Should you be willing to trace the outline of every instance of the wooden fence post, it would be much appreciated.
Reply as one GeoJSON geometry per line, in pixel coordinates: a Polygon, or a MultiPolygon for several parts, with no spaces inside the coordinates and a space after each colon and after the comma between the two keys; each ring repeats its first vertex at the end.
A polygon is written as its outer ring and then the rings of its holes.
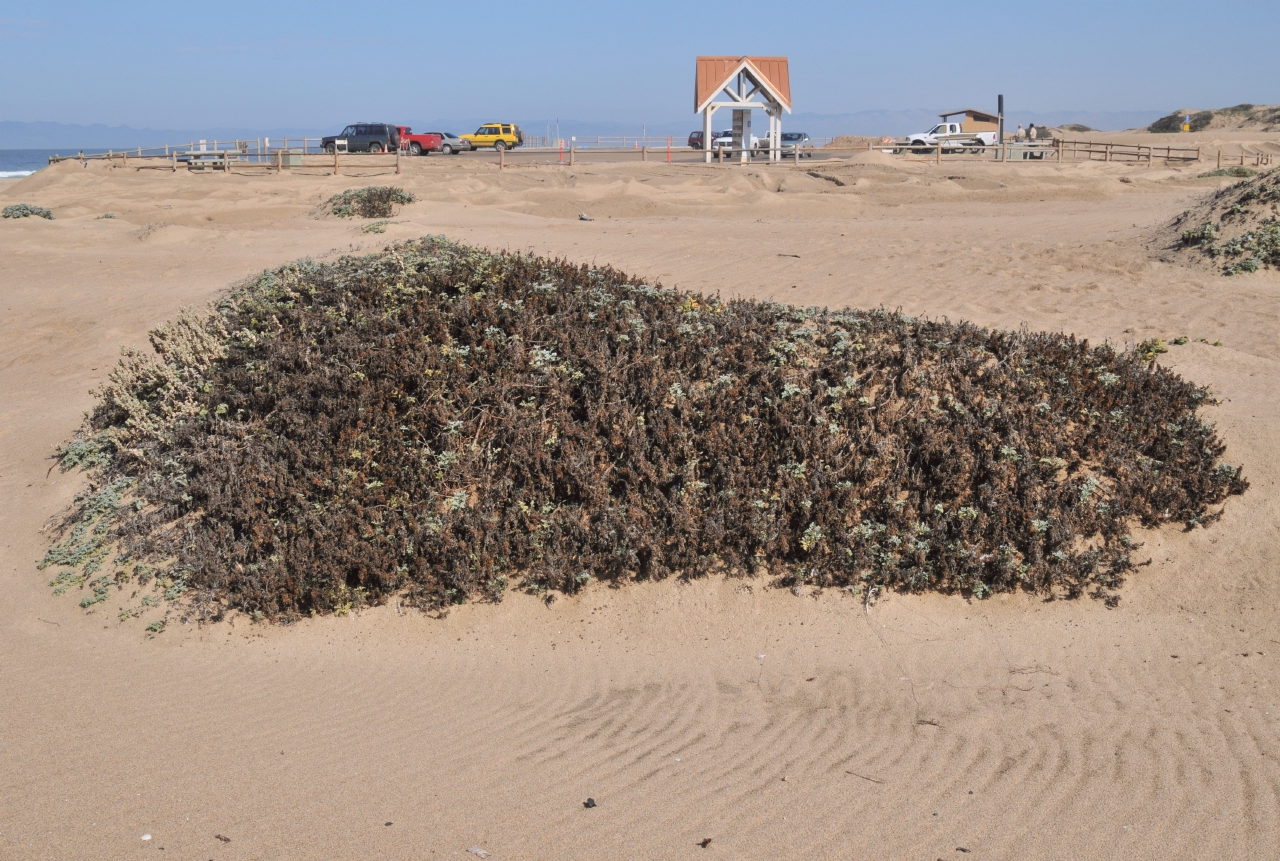
{"type": "Polygon", "coordinates": [[[505,168],[505,147],[498,148],[499,156],[499,166],[500,170],[505,168]]]}
{"type": "Polygon", "coordinates": [[[941,164],[942,156],[942,143],[940,140],[937,145],[936,160],[936,164],[939,165],[941,164]]]}
{"type": "Polygon", "coordinates": [[[335,143],[333,154],[334,154],[334,175],[337,176],[339,175],[339,155],[337,147],[335,143]]]}
{"type": "Polygon", "coordinates": [[[571,167],[575,164],[576,148],[576,144],[571,144],[570,151],[570,158],[569,163],[571,167]]]}
{"type": "Polygon", "coordinates": [[[277,160],[276,173],[279,174],[282,172],[283,155],[282,151],[277,151],[277,160]]]}
{"type": "Polygon", "coordinates": [[[399,147],[396,148],[396,154],[395,171],[397,175],[401,175],[400,152],[401,152],[399,147]]]}
{"type": "Polygon", "coordinates": [[[641,148],[642,150],[642,162],[648,162],[648,153],[649,147],[646,145],[641,148]]]}

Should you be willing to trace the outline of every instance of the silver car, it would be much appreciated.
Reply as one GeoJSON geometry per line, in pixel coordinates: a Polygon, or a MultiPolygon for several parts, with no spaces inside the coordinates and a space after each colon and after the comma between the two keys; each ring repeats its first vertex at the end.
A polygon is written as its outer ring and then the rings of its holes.
{"type": "Polygon", "coordinates": [[[813,157],[813,144],[807,133],[799,132],[785,132],[781,134],[780,151],[784,157],[795,157],[798,149],[800,157],[813,157]]]}
{"type": "Polygon", "coordinates": [[[442,132],[434,132],[442,137],[442,143],[438,151],[444,155],[455,154],[472,149],[470,141],[460,138],[452,133],[442,132]]]}

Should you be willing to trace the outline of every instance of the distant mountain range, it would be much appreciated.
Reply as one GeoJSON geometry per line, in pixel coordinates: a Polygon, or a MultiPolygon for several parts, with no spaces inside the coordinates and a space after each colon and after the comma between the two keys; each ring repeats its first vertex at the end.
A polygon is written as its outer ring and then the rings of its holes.
{"type": "MultiPolygon", "coordinates": [[[[46,122],[0,121],[0,149],[66,149],[69,153],[81,150],[117,149],[185,143],[189,141],[318,136],[339,132],[345,123],[307,127],[217,127],[202,129],[159,129],[46,122]]],[[[939,119],[936,109],[896,110],[871,110],[840,114],[806,112],[783,116],[784,129],[806,132],[815,137],[832,137],[844,134],[897,136],[924,130],[939,119]]],[[[1090,112],[1080,111],[1040,112],[1011,110],[1005,115],[1008,127],[1031,124],[1054,126],[1077,123],[1101,130],[1142,128],[1165,115],[1163,111],[1090,112]]],[[[700,118],[692,113],[685,119],[643,123],[606,122],[574,119],[559,119],[559,133],[562,138],[604,136],[639,136],[642,130],[651,137],[668,137],[683,141],[690,131],[700,128],[700,118]]],[[[470,132],[485,122],[507,118],[475,117],[467,118],[410,119],[404,123],[420,131],[470,132]]],[[[516,119],[528,135],[556,136],[556,119],[516,119]]],[[[727,110],[716,113],[716,128],[728,127],[732,121],[727,110]]],[[[349,120],[396,121],[404,122],[403,118],[362,117],[349,120]]],[[[764,127],[764,115],[757,114],[754,120],[764,127]]]]}

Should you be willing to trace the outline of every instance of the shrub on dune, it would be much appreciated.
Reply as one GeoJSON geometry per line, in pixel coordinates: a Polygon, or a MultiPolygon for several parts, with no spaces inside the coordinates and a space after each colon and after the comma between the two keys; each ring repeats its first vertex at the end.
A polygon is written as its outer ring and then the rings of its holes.
{"type": "Polygon", "coordinates": [[[36,216],[49,220],[53,220],[54,216],[51,210],[41,207],[23,203],[4,207],[0,214],[4,218],[23,218],[32,216],[36,216]]]}
{"type": "Polygon", "coordinates": [[[88,601],[132,577],[156,577],[193,616],[215,619],[227,607],[284,619],[399,599],[427,607],[500,596],[508,586],[575,591],[593,578],[616,582],[712,572],[767,573],[785,585],[944,591],[978,596],[1012,590],[1109,598],[1132,564],[1132,526],[1208,523],[1220,514],[1208,508],[1247,486],[1210,424],[1197,417],[1207,392],[1137,355],[1055,334],[995,331],[890,313],[804,309],[774,303],[720,299],[653,287],[610,269],[483,251],[431,238],[328,264],[300,262],[266,273],[237,289],[208,316],[187,314],[152,334],[159,359],[127,354],[105,385],[83,436],[62,450],[63,465],[91,468],[94,479],[45,562],[61,568],[59,586],[84,585],[88,601]]]}
{"type": "Polygon", "coordinates": [[[1280,267],[1280,169],[1272,169],[1214,193],[1195,208],[1185,212],[1173,221],[1172,228],[1179,233],[1181,247],[1196,248],[1209,258],[1222,260],[1222,274],[1229,275],[1258,271],[1261,267],[1280,267]]]}
{"type": "Polygon", "coordinates": [[[326,203],[331,213],[339,217],[388,218],[394,216],[394,206],[411,203],[415,200],[413,195],[397,187],[369,186],[357,189],[350,189],[333,196],[326,203]]]}

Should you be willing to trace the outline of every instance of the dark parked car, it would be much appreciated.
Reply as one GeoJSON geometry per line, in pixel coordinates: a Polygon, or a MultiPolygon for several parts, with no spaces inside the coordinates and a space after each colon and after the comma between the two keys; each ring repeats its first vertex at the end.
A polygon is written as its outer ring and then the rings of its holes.
{"type": "Polygon", "coordinates": [[[455,154],[472,149],[470,141],[461,138],[451,133],[443,132],[434,132],[442,137],[442,141],[439,151],[444,155],[455,154]]]}
{"type": "Polygon", "coordinates": [[[336,148],[336,141],[345,139],[347,152],[367,152],[372,153],[393,152],[399,148],[400,142],[398,129],[394,124],[374,123],[358,123],[347,126],[340,134],[321,138],[321,144],[325,152],[334,152],[336,148]]]}

